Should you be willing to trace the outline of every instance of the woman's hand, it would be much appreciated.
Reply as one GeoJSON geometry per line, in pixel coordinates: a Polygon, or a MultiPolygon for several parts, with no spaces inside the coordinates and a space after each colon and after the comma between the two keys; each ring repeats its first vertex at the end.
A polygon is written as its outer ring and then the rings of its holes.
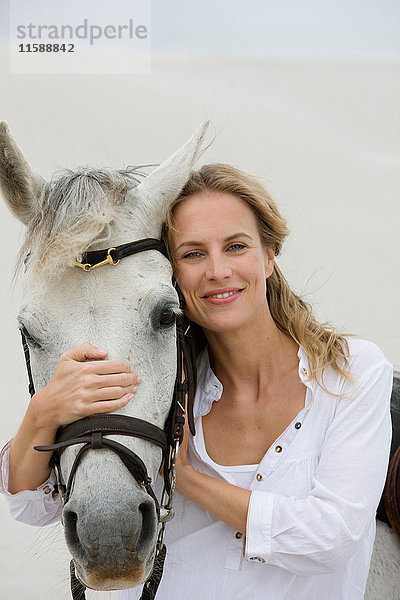
{"type": "Polygon", "coordinates": [[[37,421],[42,428],[57,428],[61,425],[66,425],[78,419],[96,414],[112,412],[126,405],[133,396],[141,379],[128,364],[118,360],[104,360],[108,353],[95,347],[89,343],[84,343],[62,354],[55,373],[50,383],[35,394],[31,401],[30,409],[36,415],[37,421]]]}
{"type": "Polygon", "coordinates": [[[186,420],[183,440],[179,450],[176,465],[176,490],[185,497],[223,521],[235,530],[245,533],[249,500],[251,492],[222,480],[196,471],[190,464],[188,460],[188,442],[190,434],[188,422],[186,420]]]}
{"type": "Polygon", "coordinates": [[[34,451],[34,445],[49,445],[54,443],[58,427],[94,414],[113,412],[126,405],[133,396],[141,379],[132,369],[129,364],[116,360],[104,360],[108,353],[97,348],[89,343],[84,343],[62,354],[55,373],[49,384],[34,394],[30,402],[23,421],[10,447],[9,490],[12,495],[25,489],[34,490],[48,478],[50,471],[48,463],[51,453],[34,451]]]}

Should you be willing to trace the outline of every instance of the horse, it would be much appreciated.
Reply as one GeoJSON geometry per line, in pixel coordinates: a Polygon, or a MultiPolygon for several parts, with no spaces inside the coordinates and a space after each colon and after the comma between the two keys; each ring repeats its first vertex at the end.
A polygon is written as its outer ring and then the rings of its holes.
{"type": "MultiPolygon", "coordinates": [[[[160,239],[163,223],[169,206],[182,189],[201,151],[207,125],[203,123],[186,144],[144,179],[140,166],[117,171],[85,168],[64,172],[46,182],[32,171],[3,122],[0,126],[0,186],[7,204],[16,217],[26,225],[27,231],[19,262],[24,271],[23,301],[18,318],[29,347],[32,378],[38,388],[45,386],[53,376],[60,356],[64,351],[87,340],[109,351],[108,357],[132,363],[144,380],[130,405],[118,411],[120,415],[144,420],[163,430],[170,411],[177,368],[175,317],[181,313],[178,294],[172,282],[172,271],[170,261],[154,246],[118,261],[111,250],[134,240],[160,239]],[[108,248],[99,268],[85,268],[87,255],[108,248]]],[[[159,533],[159,517],[155,500],[114,451],[107,446],[81,455],[62,515],[67,545],[74,561],[78,579],[87,587],[98,590],[127,589],[147,581],[153,569],[159,533]]],[[[387,524],[378,522],[377,537],[365,600],[397,600],[400,587],[400,544],[387,524]]],[[[110,434],[108,438],[121,444],[142,461],[150,479],[155,481],[160,467],[162,449],[147,439],[110,434]]],[[[60,471],[67,474],[73,469],[79,451],[75,445],[65,447],[60,460],[60,471]]],[[[392,400],[399,407],[399,386],[392,400]]]]}
{"type": "MultiPolygon", "coordinates": [[[[4,123],[0,124],[0,185],[10,210],[28,227],[20,259],[24,269],[23,300],[18,319],[29,349],[32,378],[37,389],[47,385],[54,374],[60,355],[69,348],[89,340],[98,347],[107,347],[109,358],[117,358],[132,364],[144,380],[134,398],[119,414],[150,423],[153,431],[163,429],[170,411],[177,368],[176,333],[175,318],[181,314],[179,296],[173,284],[171,262],[157,247],[117,260],[116,256],[103,266],[89,270],[76,266],[87,251],[95,252],[103,248],[119,248],[128,242],[145,239],[159,240],[168,207],[184,186],[199,155],[207,127],[207,122],[200,127],[186,144],[145,178],[140,178],[140,167],[116,171],[84,168],[65,172],[47,182],[31,170],[4,123]]],[[[98,590],[126,589],[140,585],[148,579],[152,571],[157,548],[159,516],[152,488],[133,476],[118,454],[107,447],[84,453],[79,463],[69,495],[62,512],[66,542],[75,564],[77,578],[87,587],[98,590]]],[[[162,458],[161,446],[141,437],[107,436],[125,447],[143,466],[149,481],[156,481],[162,458]]],[[[61,457],[60,472],[69,474],[79,451],[75,445],[66,448],[61,457]]]]}

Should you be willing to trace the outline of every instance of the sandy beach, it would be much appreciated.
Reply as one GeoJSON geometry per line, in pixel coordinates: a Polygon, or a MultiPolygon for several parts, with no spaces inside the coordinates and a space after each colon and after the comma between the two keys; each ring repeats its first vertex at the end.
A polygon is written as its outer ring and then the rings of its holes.
{"type": "MultiPolygon", "coordinates": [[[[216,137],[200,162],[226,162],[262,177],[286,216],[292,233],[278,263],[295,290],[312,303],[320,320],[333,322],[342,331],[355,333],[377,343],[399,370],[400,366],[399,272],[400,240],[399,170],[400,162],[399,118],[400,92],[399,65],[395,62],[242,61],[217,58],[154,57],[151,75],[123,76],[9,76],[5,47],[0,54],[2,89],[0,100],[0,120],[5,120],[34,170],[48,178],[55,169],[87,164],[120,168],[126,165],[160,162],[182,145],[199,123],[208,118],[212,124],[209,140],[216,137]]],[[[65,600],[69,598],[68,561],[60,525],[38,530],[11,521],[4,498],[0,498],[0,600],[65,600]]],[[[1,202],[0,207],[0,235],[3,261],[0,298],[2,315],[0,368],[2,413],[0,424],[0,443],[4,443],[15,433],[28,401],[26,373],[16,319],[21,299],[21,283],[11,286],[13,267],[24,230],[1,202]]],[[[87,598],[115,598],[114,594],[93,594],[87,598]]]]}

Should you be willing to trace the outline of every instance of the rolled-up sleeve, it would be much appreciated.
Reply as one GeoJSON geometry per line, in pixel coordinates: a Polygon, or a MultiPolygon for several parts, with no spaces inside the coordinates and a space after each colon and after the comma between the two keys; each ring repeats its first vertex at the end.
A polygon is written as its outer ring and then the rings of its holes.
{"type": "Polygon", "coordinates": [[[8,489],[9,467],[9,453],[11,441],[2,450],[0,456],[0,492],[5,495],[11,516],[16,520],[34,526],[41,526],[50,524],[59,521],[61,514],[61,503],[58,494],[54,494],[55,477],[53,471],[47,481],[46,481],[35,490],[25,490],[12,495],[8,489]]]}
{"type": "MultiPolygon", "coordinates": [[[[252,491],[248,510],[245,551],[245,558],[271,564],[302,575],[310,575],[337,571],[356,552],[361,538],[373,527],[376,510],[385,482],[391,437],[390,400],[394,369],[375,345],[367,356],[354,360],[354,367],[357,375],[355,383],[347,383],[344,397],[339,400],[333,417],[326,430],[319,461],[314,475],[312,489],[309,494],[301,498],[260,490],[252,491]]],[[[322,396],[318,401],[325,401],[322,396]]]]}

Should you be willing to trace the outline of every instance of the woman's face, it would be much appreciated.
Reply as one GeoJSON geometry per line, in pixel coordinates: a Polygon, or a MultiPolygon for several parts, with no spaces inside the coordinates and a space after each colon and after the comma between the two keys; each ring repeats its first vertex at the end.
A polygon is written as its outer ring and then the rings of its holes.
{"type": "Polygon", "coordinates": [[[223,192],[205,191],[185,199],[175,210],[175,219],[176,231],[172,232],[171,245],[175,260],[175,276],[186,302],[185,314],[208,331],[231,331],[265,318],[267,309],[265,279],[271,275],[273,268],[274,254],[272,249],[265,249],[262,245],[255,216],[246,203],[236,196],[223,192]]]}

